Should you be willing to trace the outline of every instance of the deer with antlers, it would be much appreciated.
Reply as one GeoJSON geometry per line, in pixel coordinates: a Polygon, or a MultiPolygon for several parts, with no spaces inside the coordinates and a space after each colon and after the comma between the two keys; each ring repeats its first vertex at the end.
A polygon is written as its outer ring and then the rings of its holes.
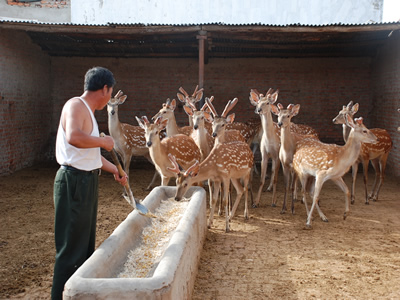
{"type": "Polygon", "coordinates": [[[172,161],[175,167],[171,170],[177,174],[176,186],[177,185],[175,200],[180,201],[190,186],[197,182],[201,182],[205,180],[212,180],[214,183],[214,190],[210,200],[210,214],[208,224],[208,228],[212,227],[215,208],[222,182],[223,192],[223,202],[225,205],[226,226],[225,228],[226,232],[230,231],[229,221],[233,218],[234,215],[243,193],[245,194],[245,206],[244,217],[248,220],[248,189],[253,161],[253,154],[246,142],[232,142],[226,143],[216,144],[206,159],[202,163],[196,162],[184,172],[181,172],[178,165],[172,155],[170,155],[171,163],[172,161]],[[228,196],[230,183],[231,181],[236,190],[236,198],[230,214],[228,207],[228,196]],[[240,180],[244,183],[242,187],[240,180]]]}
{"type": "Polygon", "coordinates": [[[140,119],[136,117],[138,123],[145,131],[146,145],[149,149],[149,154],[155,165],[156,169],[159,173],[162,179],[162,185],[167,186],[171,177],[176,176],[176,173],[172,172],[168,169],[171,165],[168,158],[168,154],[171,154],[175,156],[178,162],[183,168],[187,168],[194,164],[194,162],[200,160],[200,151],[193,139],[186,135],[180,134],[165,138],[161,140],[159,134],[167,125],[168,120],[158,117],[152,125],[145,116],[140,119]]]}
{"type": "MultiPolygon", "coordinates": [[[[197,85],[192,95],[191,96],[182,88],[184,87],[180,87],[179,90],[182,93],[177,93],[177,96],[180,101],[184,104],[184,107],[191,107],[197,110],[196,105],[196,103],[200,101],[202,99],[204,88],[198,89],[198,85],[197,85]]],[[[193,121],[191,116],[189,116],[189,125],[193,127],[193,121]]]]}
{"type": "Polygon", "coordinates": [[[286,109],[278,102],[277,106],[271,104],[271,109],[272,113],[278,116],[278,122],[277,124],[280,129],[280,143],[279,158],[282,166],[284,177],[285,190],[283,203],[281,213],[286,213],[286,206],[287,196],[291,187],[292,197],[291,210],[294,215],[294,202],[297,197],[295,196],[296,188],[296,183],[295,185],[296,177],[292,165],[294,153],[299,148],[299,142],[303,141],[305,138],[318,140],[317,135],[305,135],[292,132],[291,127],[291,119],[298,114],[300,108],[300,104],[295,105],[289,104],[286,109]]]}
{"type": "Polygon", "coordinates": [[[354,163],[357,159],[359,155],[362,143],[375,143],[377,140],[376,136],[364,126],[362,117],[354,120],[350,115],[346,115],[346,123],[351,129],[345,145],[341,146],[334,144],[327,144],[313,140],[311,143],[302,145],[295,153],[293,159],[293,166],[302,184],[303,202],[307,203],[306,195],[311,192],[313,199],[312,205],[307,217],[306,228],[312,228],[312,217],[313,211],[316,205],[320,216],[323,221],[327,222],[328,220],[317,205],[319,200],[319,196],[323,185],[327,180],[332,180],[335,184],[341,188],[345,195],[345,205],[344,220],[349,212],[349,204],[350,192],[342,177],[354,163]]]}
{"type": "MultiPolygon", "coordinates": [[[[365,204],[369,204],[369,200],[378,201],[379,192],[384,181],[386,164],[389,153],[393,146],[393,143],[389,134],[385,129],[374,128],[369,130],[378,138],[378,142],[374,143],[362,143],[361,150],[358,159],[352,167],[352,180],[351,199],[351,203],[354,204],[355,198],[355,186],[359,163],[362,163],[363,167],[365,194],[365,204]],[[368,168],[369,162],[370,160],[375,171],[375,179],[371,193],[368,195],[367,181],[368,183],[368,168]]],[[[346,115],[353,117],[358,110],[359,106],[357,102],[354,106],[351,100],[346,107],[344,106],[337,116],[333,119],[333,123],[338,124],[342,124],[343,128],[343,136],[345,141],[347,141],[350,130],[351,129],[346,122],[346,115]]]]}
{"type": "MultiPolygon", "coordinates": [[[[110,135],[114,140],[114,147],[116,151],[121,157],[125,171],[129,179],[129,169],[132,156],[144,156],[149,162],[153,163],[150,157],[148,149],[146,146],[144,131],[140,126],[135,126],[125,123],[120,122],[118,114],[118,109],[119,105],[123,104],[127,98],[120,89],[115,96],[109,100],[107,104],[108,118],[108,127],[110,135]]],[[[146,189],[150,190],[158,176],[156,171],[151,182],[146,189]]]]}
{"type": "Polygon", "coordinates": [[[176,101],[175,99],[171,100],[168,98],[165,103],[163,103],[162,107],[157,114],[155,114],[152,118],[153,122],[154,121],[159,117],[163,117],[161,118],[168,120],[166,128],[166,133],[168,137],[175,136],[173,135],[179,134],[183,134],[189,136],[190,136],[193,130],[192,126],[187,126],[179,127],[177,124],[174,111],[175,111],[176,105],[176,101]]]}

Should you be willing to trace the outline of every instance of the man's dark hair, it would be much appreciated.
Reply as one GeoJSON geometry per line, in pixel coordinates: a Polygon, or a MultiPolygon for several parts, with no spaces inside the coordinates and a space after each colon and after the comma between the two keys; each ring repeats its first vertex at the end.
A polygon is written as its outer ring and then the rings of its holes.
{"type": "Polygon", "coordinates": [[[86,73],[85,77],[84,88],[85,91],[96,91],[103,88],[106,84],[109,88],[114,87],[114,86],[116,82],[114,78],[113,73],[107,69],[102,67],[94,67],[90,69],[86,73]]]}

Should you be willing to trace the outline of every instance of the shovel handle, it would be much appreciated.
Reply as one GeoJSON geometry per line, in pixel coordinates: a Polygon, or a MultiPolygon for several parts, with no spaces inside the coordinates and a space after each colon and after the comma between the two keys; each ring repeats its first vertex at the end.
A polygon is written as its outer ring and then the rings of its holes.
{"type": "MultiPolygon", "coordinates": [[[[124,171],[119,160],[116,152],[114,148],[110,151],[110,153],[111,157],[118,170],[120,177],[123,177],[125,175],[124,172],[124,171]]],[[[101,137],[105,137],[105,134],[103,133],[100,134],[101,137]]]]}

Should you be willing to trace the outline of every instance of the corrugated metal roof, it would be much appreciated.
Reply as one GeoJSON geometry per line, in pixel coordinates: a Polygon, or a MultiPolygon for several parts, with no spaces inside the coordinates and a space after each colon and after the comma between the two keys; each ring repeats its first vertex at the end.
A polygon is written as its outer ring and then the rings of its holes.
{"type": "Polygon", "coordinates": [[[175,26],[179,27],[202,26],[216,25],[219,26],[233,26],[237,27],[250,26],[280,27],[318,27],[341,26],[369,26],[374,25],[376,26],[394,24],[400,24],[400,21],[394,22],[379,22],[357,23],[341,23],[319,24],[302,24],[298,23],[288,24],[284,24],[276,25],[278,24],[258,23],[254,23],[232,24],[220,22],[206,23],[192,23],[182,24],[160,23],[115,23],[111,22],[103,24],[89,24],[67,23],[39,22],[41,21],[29,20],[5,19],[4,17],[0,17],[0,23],[24,23],[29,24],[52,25],[75,26],[97,27],[100,26],[123,26],[130,27],[153,26],[175,26]]]}

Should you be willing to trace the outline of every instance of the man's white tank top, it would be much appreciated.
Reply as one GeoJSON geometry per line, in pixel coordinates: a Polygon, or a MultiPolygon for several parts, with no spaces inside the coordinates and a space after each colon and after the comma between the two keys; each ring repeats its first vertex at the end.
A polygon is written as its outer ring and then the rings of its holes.
{"type": "MultiPolygon", "coordinates": [[[[56,141],[56,156],[57,162],[61,165],[68,165],[84,171],[89,171],[101,168],[102,166],[101,156],[101,152],[99,147],[95,148],[78,148],[68,143],[66,137],[65,131],[62,126],[61,117],[60,119],[56,141]]],[[[99,132],[98,125],[93,113],[87,103],[80,97],[78,97],[85,105],[89,111],[92,121],[93,128],[90,135],[93,136],[99,137],[99,132]]]]}

